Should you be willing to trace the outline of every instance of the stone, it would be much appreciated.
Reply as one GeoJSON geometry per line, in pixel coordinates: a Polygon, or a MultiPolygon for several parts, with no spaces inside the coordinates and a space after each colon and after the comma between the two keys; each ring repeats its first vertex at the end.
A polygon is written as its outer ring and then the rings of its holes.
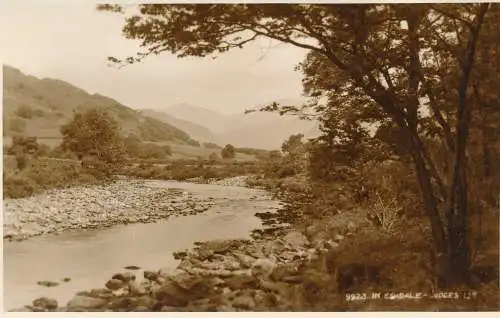
{"type": "Polygon", "coordinates": [[[68,302],[67,307],[70,309],[74,309],[78,308],[85,309],[96,309],[100,308],[106,304],[106,301],[102,299],[91,297],[86,296],[82,296],[76,295],[78,296],[75,296],[68,302]]]}
{"type": "Polygon", "coordinates": [[[140,267],[133,265],[128,266],[124,267],[124,269],[131,270],[139,270],[140,268],[140,267]]]}
{"type": "Polygon", "coordinates": [[[258,286],[258,282],[257,278],[254,277],[249,275],[236,275],[238,276],[234,276],[226,278],[225,281],[226,285],[233,290],[247,288],[255,288],[258,286]]]}
{"type": "Polygon", "coordinates": [[[339,247],[339,244],[336,242],[332,240],[330,240],[326,242],[325,243],[326,248],[330,249],[334,249],[339,247]]]}
{"type": "Polygon", "coordinates": [[[276,267],[272,272],[269,277],[273,280],[276,281],[281,281],[286,277],[292,276],[298,274],[299,270],[297,264],[291,263],[285,263],[287,264],[282,264],[276,267]]]}
{"type": "Polygon", "coordinates": [[[339,234],[335,234],[333,239],[338,242],[341,241],[345,238],[343,235],[339,234]]]}
{"type": "Polygon", "coordinates": [[[175,260],[180,260],[184,259],[187,255],[187,251],[176,251],[178,252],[173,252],[173,256],[175,260]]]}
{"type": "Polygon", "coordinates": [[[119,279],[110,279],[112,280],[108,280],[105,285],[106,287],[107,288],[111,290],[116,290],[122,288],[125,282],[119,279]]]}
{"type": "Polygon", "coordinates": [[[204,248],[198,248],[196,251],[196,257],[201,261],[207,260],[213,257],[214,256],[214,252],[212,250],[204,248]]]}
{"type": "Polygon", "coordinates": [[[232,253],[234,256],[239,262],[243,268],[250,268],[255,260],[255,258],[238,251],[233,251],[232,253]]]}
{"type": "Polygon", "coordinates": [[[262,275],[260,274],[266,275],[270,274],[272,271],[276,266],[276,262],[268,258],[261,258],[257,260],[252,264],[252,274],[255,275],[262,275]]]}
{"type": "Polygon", "coordinates": [[[133,280],[132,280],[128,282],[129,293],[132,295],[143,295],[147,292],[146,291],[145,287],[141,285],[137,282],[133,280]]]}
{"type": "Polygon", "coordinates": [[[255,300],[249,295],[244,295],[237,297],[233,302],[233,307],[247,310],[251,310],[255,308],[255,300]]]}
{"type": "Polygon", "coordinates": [[[292,231],[288,233],[283,237],[283,241],[290,245],[290,246],[297,247],[304,246],[309,244],[307,237],[303,234],[299,232],[295,231],[292,231]]]}
{"type": "Polygon", "coordinates": [[[352,221],[349,221],[347,225],[347,229],[348,233],[352,233],[356,231],[357,227],[352,221]]]}
{"type": "Polygon", "coordinates": [[[203,247],[211,250],[215,253],[223,254],[227,252],[232,249],[238,248],[241,244],[241,243],[235,240],[213,240],[205,243],[203,247]]]}
{"type": "Polygon", "coordinates": [[[158,279],[159,273],[154,271],[150,271],[146,270],[143,274],[145,279],[149,280],[150,281],[156,281],[158,279]]]}
{"type": "Polygon", "coordinates": [[[49,287],[54,287],[59,285],[59,283],[58,282],[50,281],[38,281],[37,284],[42,286],[49,287]]]}
{"type": "Polygon", "coordinates": [[[112,276],[112,279],[116,279],[120,280],[125,283],[131,280],[135,280],[136,278],[135,274],[131,272],[127,272],[123,273],[118,273],[112,276]]]}
{"type": "Polygon", "coordinates": [[[58,306],[57,300],[45,297],[34,299],[32,303],[34,307],[37,307],[45,309],[52,310],[56,309],[58,306]]]}

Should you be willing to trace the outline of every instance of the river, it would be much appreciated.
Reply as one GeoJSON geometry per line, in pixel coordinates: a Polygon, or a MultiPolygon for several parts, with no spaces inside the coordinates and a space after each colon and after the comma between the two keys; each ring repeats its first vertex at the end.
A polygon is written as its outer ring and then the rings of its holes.
{"type": "Polygon", "coordinates": [[[181,190],[214,198],[216,204],[203,214],[174,217],[156,223],[142,224],[122,225],[102,230],[89,230],[36,237],[20,242],[4,242],[3,248],[4,256],[3,280],[4,286],[4,310],[19,308],[30,303],[35,298],[44,296],[56,299],[61,305],[65,304],[79,291],[102,287],[103,283],[115,273],[124,271],[124,267],[132,265],[137,266],[144,270],[157,270],[164,267],[175,268],[179,261],[173,259],[172,252],[192,247],[194,242],[216,239],[228,239],[249,238],[252,230],[261,227],[260,219],[253,215],[257,212],[275,211],[280,206],[279,202],[273,201],[265,192],[248,188],[161,181],[148,181],[148,185],[181,190]],[[59,282],[59,286],[51,287],[40,286],[36,283],[43,280],[59,282]],[[71,278],[69,282],[62,282],[65,277],[71,278]]]}

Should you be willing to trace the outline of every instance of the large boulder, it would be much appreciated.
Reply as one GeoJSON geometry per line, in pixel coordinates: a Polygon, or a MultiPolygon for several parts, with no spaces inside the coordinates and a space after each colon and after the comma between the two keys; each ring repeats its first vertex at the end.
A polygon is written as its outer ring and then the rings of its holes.
{"type": "Polygon", "coordinates": [[[172,277],[161,286],[155,293],[157,301],[163,306],[167,306],[182,307],[187,305],[191,301],[203,298],[210,294],[212,287],[209,281],[201,277],[192,276],[186,273],[183,273],[172,277]]]}
{"type": "Polygon", "coordinates": [[[77,295],[76,295],[69,301],[67,305],[68,309],[98,309],[103,307],[106,303],[106,301],[102,299],[87,296],[77,295]]]}
{"type": "Polygon", "coordinates": [[[283,241],[293,248],[299,248],[307,245],[310,244],[310,243],[306,236],[303,234],[299,232],[295,231],[291,231],[284,236],[283,241]]]}
{"type": "Polygon", "coordinates": [[[35,299],[32,303],[34,308],[44,309],[49,310],[55,310],[58,306],[58,304],[56,300],[54,299],[43,297],[35,299]]]}

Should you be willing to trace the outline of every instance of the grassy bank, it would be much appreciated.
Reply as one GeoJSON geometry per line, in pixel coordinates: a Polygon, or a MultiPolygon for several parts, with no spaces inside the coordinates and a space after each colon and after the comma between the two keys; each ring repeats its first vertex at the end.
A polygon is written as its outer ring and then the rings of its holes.
{"type": "Polygon", "coordinates": [[[210,179],[214,179],[218,180],[231,177],[246,175],[252,175],[258,173],[262,170],[262,164],[256,161],[252,162],[215,161],[203,160],[176,160],[165,164],[142,163],[140,164],[129,165],[123,169],[120,173],[132,177],[148,179],[171,180],[176,180],[181,181],[193,178],[210,179]]]}
{"type": "Polygon", "coordinates": [[[69,187],[84,184],[96,184],[109,181],[111,180],[102,174],[96,172],[89,169],[82,168],[79,161],[50,158],[37,158],[28,159],[26,167],[22,170],[18,170],[15,158],[10,156],[4,156],[3,187],[3,192],[4,198],[17,198],[35,195],[49,189],[69,187]]]}

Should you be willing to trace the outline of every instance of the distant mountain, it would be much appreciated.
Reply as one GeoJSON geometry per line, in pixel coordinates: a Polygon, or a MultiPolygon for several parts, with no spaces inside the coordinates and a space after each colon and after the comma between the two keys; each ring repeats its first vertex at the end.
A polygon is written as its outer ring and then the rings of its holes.
{"type": "Polygon", "coordinates": [[[207,128],[203,126],[181,119],[172,116],[164,112],[153,110],[148,109],[146,110],[140,110],[143,115],[158,119],[166,123],[176,127],[186,132],[193,138],[201,142],[213,142],[217,139],[212,132],[207,128]]]}
{"type": "MultiPolygon", "coordinates": [[[[177,118],[181,118],[185,121],[201,126],[205,126],[208,130],[213,132],[213,140],[217,143],[222,145],[229,143],[239,147],[248,147],[266,149],[275,149],[280,148],[283,141],[293,134],[302,133],[307,137],[316,137],[319,133],[316,122],[301,120],[296,117],[290,116],[280,116],[276,113],[258,112],[247,114],[226,115],[197,106],[186,104],[178,104],[166,108],[163,112],[177,118]]],[[[283,99],[276,101],[283,104],[290,105],[299,105],[300,101],[283,99]]],[[[193,136],[195,136],[193,132],[184,127],[176,125],[188,132],[193,136]]],[[[174,121],[165,121],[175,125],[174,121]]]]}
{"type": "Polygon", "coordinates": [[[4,85],[3,108],[4,136],[26,135],[49,139],[61,138],[60,127],[72,119],[75,112],[94,107],[105,108],[117,121],[124,135],[132,133],[146,141],[167,141],[185,144],[192,141],[188,134],[174,126],[154,118],[146,116],[138,111],[125,106],[110,98],[97,94],[91,94],[64,81],[53,79],[42,79],[24,74],[19,70],[9,66],[3,66],[4,85]]]}
{"type": "Polygon", "coordinates": [[[223,114],[203,108],[204,107],[195,106],[183,103],[170,106],[162,111],[176,118],[190,122],[207,128],[211,131],[216,134],[223,132],[227,130],[226,126],[228,125],[229,118],[223,114]]]}

